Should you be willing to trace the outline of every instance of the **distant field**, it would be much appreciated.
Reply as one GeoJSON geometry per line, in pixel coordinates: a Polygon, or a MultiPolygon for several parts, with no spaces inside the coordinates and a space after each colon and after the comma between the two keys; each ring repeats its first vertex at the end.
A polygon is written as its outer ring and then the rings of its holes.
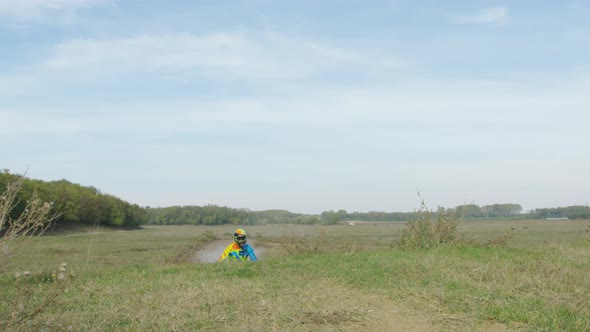
{"type": "Polygon", "coordinates": [[[40,237],[17,256],[8,274],[0,276],[0,322],[14,321],[14,306],[23,308],[21,313],[39,308],[40,312],[11,326],[8,330],[138,331],[155,330],[168,331],[217,330],[235,328],[245,331],[386,331],[511,330],[590,331],[590,223],[590,221],[464,221],[461,228],[473,244],[429,250],[403,251],[390,246],[399,238],[403,223],[353,223],[356,225],[310,226],[287,225],[239,226],[246,229],[261,254],[261,261],[255,264],[214,264],[194,263],[194,254],[215,239],[230,242],[234,226],[145,226],[142,230],[126,231],[98,228],[81,229],[75,232],[40,237]],[[64,281],[54,281],[51,274],[66,262],[64,281]],[[504,245],[488,246],[484,244],[504,236],[509,241],[504,245]],[[31,272],[31,277],[23,277],[24,272],[31,272]]]}

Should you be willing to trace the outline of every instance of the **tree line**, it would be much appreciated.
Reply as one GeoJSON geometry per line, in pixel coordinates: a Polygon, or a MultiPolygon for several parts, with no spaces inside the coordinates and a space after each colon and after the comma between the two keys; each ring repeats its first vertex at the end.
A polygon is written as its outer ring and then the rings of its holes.
{"type": "Polygon", "coordinates": [[[508,204],[499,204],[485,205],[481,207],[475,204],[461,205],[456,207],[455,210],[458,214],[464,218],[468,218],[472,219],[479,218],[501,218],[512,217],[518,215],[520,215],[523,209],[520,204],[506,203],[508,204]]]}
{"type": "MultiPolygon", "coordinates": [[[[509,218],[521,215],[522,207],[518,204],[510,204],[500,204],[486,205],[481,207],[475,204],[461,205],[454,208],[444,209],[448,213],[455,213],[459,216],[465,219],[471,219],[486,218],[490,219],[497,218],[509,218]]],[[[371,211],[366,213],[356,212],[349,213],[344,210],[337,211],[326,211],[321,214],[321,219],[331,224],[343,221],[406,221],[415,219],[417,212],[387,212],[371,211]]],[[[437,213],[433,211],[434,215],[437,213]]]]}
{"type": "Polygon", "coordinates": [[[583,206],[577,205],[575,206],[562,207],[552,208],[546,208],[534,209],[529,212],[529,215],[533,218],[541,219],[552,218],[557,218],[580,219],[590,219],[590,206],[583,206]]]}
{"type": "MultiPolygon", "coordinates": [[[[95,224],[121,226],[135,226],[147,224],[158,225],[173,225],[184,224],[205,225],[244,224],[248,225],[289,223],[294,224],[334,224],[345,221],[388,221],[392,222],[414,220],[417,212],[383,212],[379,211],[359,212],[349,212],[345,210],[325,211],[318,215],[302,214],[281,210],[252,211],[244,208],[239,209],[214,205],[196,206],[176,206],[151,208],[129,203],[112,195],[104,194],[94,187],[86,187],[64,180],[46,182],[27,178],[19,194],[19,202],[12,212],[14,218],[22,213],[28,199],[34,194],[43,201],[52,203],[52,211],[58,215],[57,224],[95,224]]],[[[475,204],[460,205],[445,211],[454,212],[464,219],[484,219],[505,218],[538,219],[553,218],[590,219],[590,208],[586,206],[576,206],[536,209],[523,213],[520,204],[507,203],[479,206],[475,204]]],[[[0,175],[0,190],[4,191],[7,185],[19,177],[4,170],[0,175]]]]}
{"type": "Polygon", "coordinates": [[[319,217],[300,214],[282,210],[253,211],[246,209],[238,209],[213,205],[208,205],[204,206],[178,206],[155,208],[147,208],[148,214],[148,224],[163,225],[188,224],[199,225],[243,224],[249,225],[262,224],[277,224],[281,223],[302,224],[316,224],[322,221],[319,217]]]}
{"type": "MultiPolygon", "coordinates": [[[[17,219],[26,207],[26,202],[35,195],[41,200],[52,204],[52,213],[57,214],[56,224],[62,225],[73,224],[94,224],[120,226],[136,226],[147,223],[147,210],[135,204],[131,204],[114,196],[102,193],[94,187],[85,187],[65,180],[51,181],[32,180],[27,178],[18,194],[15,208],[10,212],[13,219],[17,219]]],[[[10,174],[7,169],[0,172],[0,191],[4,192],[9,184],[18,179],[21,175],[10,174]]]]}

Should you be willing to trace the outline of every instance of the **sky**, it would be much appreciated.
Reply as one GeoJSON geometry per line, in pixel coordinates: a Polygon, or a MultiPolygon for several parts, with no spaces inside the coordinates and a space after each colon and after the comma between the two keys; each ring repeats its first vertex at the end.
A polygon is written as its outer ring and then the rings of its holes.
{"type": "Polygon", "coordinates": [[[524,210],[588,204],[590,195],[590,1],[525,1],[300,0],[164,1],[130,0],[0,0],[0,169],[46,181],[66,179],[141,206],[214,205],[255,210],[278,209],[314,214],[330,210],[408,212],[420,209],[422,198],[428,207],[520,203],[524,210]]]}

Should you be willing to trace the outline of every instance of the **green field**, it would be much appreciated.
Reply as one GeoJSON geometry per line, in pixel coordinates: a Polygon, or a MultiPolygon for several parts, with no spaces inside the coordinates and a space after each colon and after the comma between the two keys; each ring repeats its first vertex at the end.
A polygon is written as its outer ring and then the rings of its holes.
{"type": "Polygon", "coordinates": [[[440,331],[456,330],[473,331],[590,331],[590,223],[586,221],[464,221],[460,227],[470,241],[454,246],[442,246],[434,249],[401,250],[393,245],[400,235],[404,223],[356,223],[349,225],[317,226],[274,225],[240,226],[246,229],[261,259],[258,263],[234,264],[211,264],[194,262],[199,250],[216,239],[229,243],[231,233],[237,226],[144,226],[142,230],[126,231],[103,228],[87,228],[38,238],[16,256],[6,273],[0,276],[0,326],[7,330],[44,331],[216,331],[235,328],[244,331],[440,331]]]}

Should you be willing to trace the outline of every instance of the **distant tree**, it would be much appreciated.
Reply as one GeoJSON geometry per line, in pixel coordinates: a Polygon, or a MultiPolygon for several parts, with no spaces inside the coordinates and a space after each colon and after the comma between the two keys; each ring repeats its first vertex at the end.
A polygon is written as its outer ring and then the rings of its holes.
{"type": "Polygon", "coordinates": [[[344,216],[345,212],[344,210],[340,210],[339,212],[335,212],[332,210],[328,211],[326,211],[321,213],[321,219],[324,224],[335,224],[339,222],[343,216],[344,216]]]}
{"type": "Polygon", "coordinates": [[[464,218],[480,218],[484,216],[484,215],[481,208],[477,205],[473,204],[469,204],[467,205],[460,205],[455,208],[456,213],[464,218]]]}
{"type": "MultiPolygon", "coordinates": [[[[99,190],[93,187],[85,187],[70,182],[64,179],[48,182],[24,178],[19,195],[19,199],[11,213],[16,217],[24,212],[26,199],[35,193],[41,200],[52,203],[52,210],[59,216],[54,224],[58,225],[63,224],[80,223],[93,224],[97,221],[105,225],[138,225],[147,223],[147,214],[138,206],[134,206],[114,196],[102,194],[99,190]]],[[[5,172],[0,174],[0,186],[13,179],[14,175],[5,172]]]]}
{"type": "Polygon", "coordinates": [[[586,206],[581,206],[574,206],[551,208],[541,208],[532,210],[531,213],[534,218],[542,218],[540,219],[549,218],[562,218],[579,219],[583,219],[590,214],[590,207],[586,206]]]}
{"type": "Polygon", "coordinates": [[[507,217],[517,215],[521,213],[522,209],[521,205],[517,204],[494,204],[492,205],[487,205],[482,207],[481,210],[484,216],[489,218],[502,217],[507,217]]]}

